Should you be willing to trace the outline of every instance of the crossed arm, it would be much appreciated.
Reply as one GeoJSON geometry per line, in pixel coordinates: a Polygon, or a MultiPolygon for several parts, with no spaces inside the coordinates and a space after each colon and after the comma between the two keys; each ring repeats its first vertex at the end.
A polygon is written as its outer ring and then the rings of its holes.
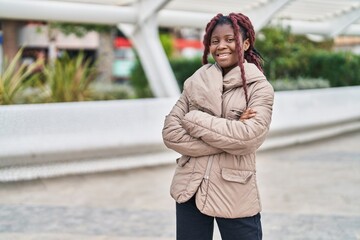
{"type": "MultiPolygon", "coordinates": [[[[210,145],[198,137],[192,136],[184,127],[183,122],[185,115],[189,113],[189,102],[184,91],[169,114],[166,116],[162,132],[164,144],[169,148],[172,149],[181,154],[193,157],[197,157],[216,154],[223,152],[225,151],[218,147],[210,145]]],[[[256,111],[250,108],[245,110],[240,117],[239,121],[243,122],[248,119],[255,117],[256,111]]]]}
{"type": "Polygon", "coordinates": [[[255,152],[261,145],[264,141],[268,132],[271,120],[273,100],[274,94],[271,85],[266,81],[262,81],[253,86],[253,91],[252,91],[249,103],[249,109],[240,117],[240,121],[220,118],[198,110],[194,110],[187,113],[182,120],[182,126],[190,136],[200,139],[204,142],[213,147],[234,155],[245,155],[255,152]]]}

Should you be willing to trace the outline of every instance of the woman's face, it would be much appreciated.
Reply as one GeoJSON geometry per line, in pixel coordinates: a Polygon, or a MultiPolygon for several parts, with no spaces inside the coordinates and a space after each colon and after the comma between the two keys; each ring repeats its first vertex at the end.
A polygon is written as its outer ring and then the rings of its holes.
{"type": "MultiPolygon", "coordinates": [[[[227,24],[223,24],[221,25],[217,25],[214,29],[211,36],[210,43],[210,52],[214,59],[223,70],[223,76],[230,71],[230,70],[238,65],[238,55],[236,52],[236,45],[234,31],[231,25],[227,24]]],[[[247,50],[249,46],[249,40],[247,39],[243,42],[241,38],[241,33],[240,36],[240,43],[243,45],[242,50],[247,50]]]]}

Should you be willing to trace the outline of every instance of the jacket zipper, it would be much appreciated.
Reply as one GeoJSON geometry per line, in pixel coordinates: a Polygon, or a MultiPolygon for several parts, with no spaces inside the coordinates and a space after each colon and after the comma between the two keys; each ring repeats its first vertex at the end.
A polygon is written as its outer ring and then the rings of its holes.
{"type": "MultiPolygon", "coordinates": [[[[204,177],[204,179],[208,180],[210,176],[210,173],[212,166],[214,158],[214,156],[210,156],[207,166],[204,177]]],[[[222,118],[224,114],[223,111],[223,106],[222,108],[221,116],[222,118]]],[[[224,100],[224,94],[226,93],[222,94],[222,103],[224,100]]]]}
{"type": "Polygon", "coordinates": [[[205,181],[206,188],[205,193],[206,191],[205,197],[201,211],[203,211],[207,204],[208,193],[209,183],[210,171],[212,166],[213,160],[214,157],[212,156],[211,155],[208,161],[204,177],[205,181]]]}
{"type": "Polygon", "coordinates": [[[207,179],[208,181],[210,174],[210,172],[211,170],[214,157],[215,156],[210,156],[207,166],[204,177],[204,179],[207,179]]]}

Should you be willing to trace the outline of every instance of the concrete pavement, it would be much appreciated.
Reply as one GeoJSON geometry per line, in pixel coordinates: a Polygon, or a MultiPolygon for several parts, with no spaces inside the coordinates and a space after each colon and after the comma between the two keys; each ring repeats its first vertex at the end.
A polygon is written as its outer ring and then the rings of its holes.
{"type": "MultiPolygon", "coordinates": [[[[95,174],[91,174],[9,183],[0,183],[0,240],[119,240],[166,240],[175,239],[175,220],[174,203],[169,194],[169,186],[175,165],[162,166],[95,174]]],[[[352,134],[304,145],[262,152],[258,154],[258,176],[263,205],[262,220],[265,240],[360,240],[360,131],[352,134]]],[[[214,239],[221,239],[216,229],[214,239]]]]}

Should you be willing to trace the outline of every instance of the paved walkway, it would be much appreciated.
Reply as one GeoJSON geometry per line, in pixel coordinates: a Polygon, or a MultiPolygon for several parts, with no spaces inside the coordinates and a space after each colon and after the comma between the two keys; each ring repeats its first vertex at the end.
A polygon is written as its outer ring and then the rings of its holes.
{"type": "MultiPolygon", "coordinates": [[[[175,165],[122,171],[11,183],[0,183],[0,240],[7,240],[164,240],[174,239],[175,225],[174,203],[169,194],[169,186],[175,165]]],[[[263,205],[262,220],[265,240],[360,240],[360,131],[353,134],[315,143],[289,148],[258,153],[258,176],[263,205]]],[[[220,239],[218,231],[215,231],[214,239],[220,239]]]]}

